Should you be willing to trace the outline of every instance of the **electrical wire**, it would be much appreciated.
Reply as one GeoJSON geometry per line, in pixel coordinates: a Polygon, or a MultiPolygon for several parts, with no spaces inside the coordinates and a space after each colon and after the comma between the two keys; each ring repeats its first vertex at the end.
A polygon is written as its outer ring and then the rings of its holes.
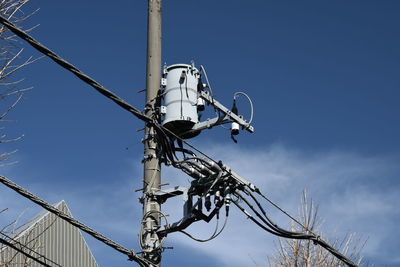
{"type": "Polygon", "coordinates": [[[13,24],[13,23],[1,16],[0,17],[0,23],[4,25],[11,31],[22,39],[29,43],[33,47],[43,54],[49,57],[56,63],[65,69],[71,72],[80,79],[84,82],[91,86],[97,91],[106,97],[110,99],[118,105],[124,109],[128,111],[138,118],[148,123],[152,124],[158,132],[166,136],[165,132],[167,132],[169,137],[171,136],[178,140],[180,140],[191,148],[210,160],[216,163],[212,158],[189,143],[181,138],[170,130],[164,127],[158,123],[156,119],[150,117],[143,114],[136,108],[132,106],[123,100],[115,94],[107,89],[102,85],[97,82],[71,64],[40,43],[28,34],[23,31],[13,24]]]}
{"type": "Polygon", "coordinates": [[[183,230],[178,231],[184,234],[190,238],[198,242],[207,242],[212,240],[219,236],[223,231],[225,228],[227,224],[228,218],[228,216],[225,216],[225,217],[224,223],[222,227],[218,232],[218,222],[219,220],[217,219],[216,227],[213,234],[209,238],[205,239],[203,239],[195,238],[194,236],[183,230]]]}
{"type": "MultiPolygon", "coordinates": [[[[285,233],[291,235],[304,235],[304,233],[289,231],[291,232],[284,230],[286,229],[279,228],[277,224],[270,219],[267,215],[264,209],[261,205],[261,204],[257,199],[252,193],[252,192],[248,190],[244,190],[245,193],[251,197],[258,207],[260,211],[261,211],[268,222],[271,225],[280,231],[280,232],[285,233]]],[[[314,233],[306,227],[304,225],[300,224],[302,228],[306,230],[306,232],[313,234],[315,236],[317,235],[314,233]]],[[[241,198],[245,200],[247,203],[247,199],[246,201],[241,195],[241,198]]]]}
{"type": "Polygon", "coordinates": [[[208,87],[210,92],[211,98],[214,102],[213,91],[211,85],[208,78],[207,73],[204,67],[202,66],[204,65],[200,65],[201,71],[204,73],[207,84],[208,87]]]}
{"type": "MultiPolygon", "coordinates": [[[[0,15],[0,22],[7,27],[11,31],[18,36],[27,42],[36,49],[40,52],[51,58],[57,64],[71,72],[80,79],[91,86],[95,89],[100,93],[110,99],[124,109],[128,111],[134,115],[138,118],[148,123],[152,123],[157,130],[165,135],[165,131],[171,136],[181,141],[196,151],[210,160],[216,163],[212,158],[175,134],[173,132],[159,124],[156,120],[149,117],[143,114],[136,108],[132,106],[123,100],[90,77],[82,72],[70,63],[60,57],[52,51],[40,43],[32,37],[20,29],[12,23],[0,15]]],[[[205,74],[206,79],[210,90],[212,95],[212,89],[209,82],[205,69],[201,66],[205,74]]],[[[164,143],[165,148],[169,146],[164,143]]],[[[170,159],[174,159],[171,156],[170,159]]]]}
{"type": "MultiPolygon", "coordinates": [[[[296,232],[287,231],[279,227],[270,220],[271,219],[266,220],[262,217],[246,199],[236,192],[235,194],[249,206],[249,207],[256,215],[265,225],[258,221],[239,204],[235,200],[233,202],[245,215],[260,227],[268,232],[278,236],[294,239],[301,239],[310,240],[324,248],[337,258],[351,267],[359,267],[345,256],[326,242],[322,240],[320,236],[315,234],[308,230],[309,234],[296,232]]],[[[303,228],[307,229],[304,225],[303,228]]],[[[264,212],[266,211],[261,208],[264,212]]]]}
{"type": "MultiPolygon", "coordinates": [[[[22,251],[22,247],[26,249],[31,253],[36,254],[38,257],[34,259],[38,259],[43,258],[43,259],[45,263],[49,262],[55,265],[56,266],[62,267],[62,266],[55,262],[49,259],[45,256],[39,253],[33,249],[15,239],[0,231],[0,234],[9,240],[14,242],[14,246],[16,244],[18,244],[20,247],[22,251]]],[[[27,253],[30,255],[32,254],[27,253]]],[[[25,253],[24,255],[26,256],[25,253]]],[[[38,263],[40,263],[39,261],[38,263]]]]}
{"type": "Polygon", "coordinates": [[[236,92],[234,95],[234,100],[236,100],[236,98],[238,95],[242,95],[244,96],[248,99],[250,106],[251,113],[250,118],[248,122],[248,124],[252,124],[251,123],[253,119],[254,112],[253,103],[251,99],[246,93],[242,92],[236,92]]]}
{"type": "Polygon", "coordinates": [[[139,256],[132,250],[127,249],[101,234],[89,227],[57,209],[43,200],[34,195],[5,177],[0,174],[0,182],[6,186],[10,188],[24,197],[30,200],[69,223],[75,226],[79,229],[85,232],[96,239],[116,250],[119,252],[128,256],[129,260],[134,261],[140,264],[148,264],[149,261],[139,256]]]}
{"type": "Polygon", "coordinates": [[[274,202],[268,198],[258,190],[258,191],[255,192],[258,193],[261,197],[267,201],[276,208],[287,216],[292,220],[295,222],[304,229],[309,232],[315,234],[312,232],[306,227],[295,218],[292,216],[287,212],[280,207],[274,202]]]}
{"type": "MultiPolygon", "coordinates": [[[[255,223],[261,228],[270,233],[274,235],[280,236],[282,235],[281,234],[276,232],[265,226],[256,219],[249,213],[236,201],[232,200],[233,204],[241,210],[247,217],[247,218],[251,220],[255,223]]],[[[283,237],[287,238],[286,237],[286,236],[281,236],[283,237]]]]}
{"type": "MultiPolygon", "coordinates": [[[[195,147],[188,142],[184,140],[168,129],[159,124],[156,120],[149,117],[143,114],[137,109],[129,104],[87,75],[82,72],[70,63],[60,57],[52,51],[34,39],[5,18],[0,15],[0,22],[16,35],[26,41],[40,52],[48,56],[57,64],[71,72],[80,79],[91,86],[97,91],[111,100],[124,109],[128,111],[138,118],[148,123],[151,123],[158,133],[162,133],[165,136],[171,136],[177,139],[213,162],[218,164],[219,163],[195,147]],[[168,135],[165,134],[166,131],[168,135]]],[[[63,214],[56,214],[60,212],[57,210],[50,211],[72,224],[73,220],[77,224],[76,226],[80,225],[80,229],[88,233],[99,240],[107,244],[120,252],[130,256],[131,259],[138,262],[140,265],[149,261],[137,256],[131,251],[124,248],[97,233],[89,228],[70,217],[63,214]]],[[[311,239],[316,243],[320,244],[334,255],[350,266],[357,266],[323,241],[318,236],[311,239]]],[[[204,67],[201,66],[206,78],[211,95],[212,95],[212,90],[206,73],[204,67]]],[[[33,195],[28,192],[32,196],[25,196],[40,205],[48,204],[41,200],[37,202],[31,199],[33,195]]],[[[264,198],[291,218],[294,219],[294,218],[263,196],[264,198]]],[[[163,142],[162,145],[164,148],[171,149],[170,145],[166,144],[169,142],[163,142]]],[[[4,179],[10,182],[12,182],[2,176],[0,176],[0,181],[4,183],[4,179]]],[[[168,155],[171,160],[174,156],[168,155]]],[[[248,97],[250,102],[252,107],[251,99],[248,97]]],[[[252,120],[253,114],[251,116],[250,122],[252,120]]],[[[239,203],[234,202],[236,206],[239,203]]],[[[26,190],[19,188],[26,192],[26,190]]],[[[49,206],[50,209],[54,207],[49,206]]]]}
{"type": "MultiPolygon", "coordinates": [[[[152,217],[153,220],[157,220],[151,215],[154,213],[160,214],[162,218],[163,217],[167,226],[169,225],[165,214],[160,211],[148,211],[148,212],[144,214],[142,219],[141,226],[139,234],[139,243],[142,250],[145,251],[146,249],[146,247],[143,241],[144,233],[144,224],[147,223],[147,218],[152,217]]],[[[152,251],[161,249],[166,237],[163,237],[156,248],[152,249],[152,251]]]]}
{"type": "Polygon", "coordinates": [[[182,88],[182,84],[179,84],[180,92],[180,97],[181,95],[180,100],[180,119],[183,120],[183,95],[182,88]]]}
{"type": "Polygon", "coordinates": [[[140,119],[149,122],[151,119],[129,104],[123,100],[118,96],[81,71],[73,65],[59,56],[48,48],[43,45],[26,33],[20,29],[15,25],[4,17],[0,16],[0,23],[7,27],[11,31],[18,36],[27,42],[32,46],[38,50],[38,51],[52,59],[57,64],[73,73],[77,77],[81,80],[93,87],[96,91],[110,99],[118,105],[124,109],[128,111],[140,119]]]}
{"type": "MultiPolygon", "coordinates": [[[[40,264],[43,266],[48,267],[52,267],[52,266],[48,264],[44,261],[43,261],[38,258],[37,258],[26,252],[21,248],[19,248],[14,244],[8,241],[7,240],[0,237],[0,243],[4,244],[4,245],[9,247],[13,249],[27,257],[40,264]]],[[[60,266],[59,264],[58,266],[60,266]]]]}
{"type": "Polygon", "coordinates": [[[259,219],[269,227],[275,234],[280,236],[282,237],[300,239],[309,239],[313,237],[314,236],[303,234],[305,233],[290,232],[278,227],[278,226],[269,219],[265,213],[265,218],[253,207],[247,199],[240,195],[240,193],[236,192],[235,191],[235,195],[239,197],[256,215],[259,219]]]}
{"type": "Polygon", "coordinates": [[[220,111],[215,108],[214,101],[214,96],[212,88],[208,78],[207,73],[203,65],[200,65],[201,70],[204,74],[208,88],[209,89],[212,102],[212,104],[214,107],[214,109],[219,119],[221,116],[220,111]]]}

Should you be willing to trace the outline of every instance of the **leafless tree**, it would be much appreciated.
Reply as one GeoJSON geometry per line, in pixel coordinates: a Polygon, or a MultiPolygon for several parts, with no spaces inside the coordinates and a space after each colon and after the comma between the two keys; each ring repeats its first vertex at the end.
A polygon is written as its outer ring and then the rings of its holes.
{"type": "MultiPolygon", "coordinates": [[[[306,240],[296,240],[279,238],[274,255],[268,258],[269,266],[280,267],[344,267],[344,264],[330,253],[320,246],[314,245],[312,241],[306,240]]],[[[299,221],[304,227],[310,231],[320,235],[321,237],[325,236],[321,232],[322,221],[318,214],[318,206],[314,205],[313,201],[308,199],[307,192],[304,190],[299,211],[299,221]]],[[[355,234],[349,234],[343,239],[330,240],[330,244],[331,244],[358,265],[367,266],[369,264],[362,262],[362,257],[360,253],[367,240],[363,240],[355,234]]],[[[292,223],[291,228],[292,231],[306,231],[303,227],[295,223],[292,223]]]]}
{"type": "MultiPolygon", "coordinates": [[[[0,144],[15,142],[22,138],[23,135],[9,137],[6,133],[6,124],[12,121],[7,118],[10,113],[22,100],[25,92],[31,88],[22,87],[22,83],[23,79],[17,78],[15,74],[20,70],[37,60],[32,57],[24,59],[22,55],[24,49],[20,47],[20,41],[10,32],[4,26],[0,26],[0,100],[1,104],[0,109],[0,144]]],[[[11,223],[0,228],[0,238],[12,243],[25,251],[33,253],[39,249],[42,245],[38,242],[38,238],[32,238],[30,233],[26,234],[24,239],[19,240],[15,240],[19,217],[11,223]]],[[[23,23],[37,11],[26,13],[22,10],[29,0],[0,0],[0,15],[6,18],[15,24],[21,27],[23,23]]],[[[31,266],[32,260],[27,257],[17,257],[18,252],[14,251],[8,259],[4,259],[5,251],[10,249],[0,242],[0,266],[31,266]],[[23,262],[14,262],[17,260],[21,261],[23,262]]],[[[16,163],[11,161],[12,155],[17,151],[16,149],[9,151],[5,150],[4,145],[0,155],[0,167],[16,163]]],[[[8,209],[0,206],[0,217],[8,209]]],[[[28,32],[35,27],[24,29],[28,32]]]]}
{"type": "MultiPolygon", "coordinates": [[[[17,141],[22,138],[22,135],[9,137],[5,132],[5,124],[11,121],[6,118],[9,114],[20,102],[23,98],[24,92],[32,88],[24,88],[20,86],[23,79],[19,78],[15,78],[15,73],[35,61],[32,56],[26,59],[22,58],[23,48],[19,47],[19,42],[12,33],[8,31],[6,27],[2,26],[0,28],[0,100],[2,103],[0,110],[0,143],[8,143],[17,141]]],[[[36,12],[31,12],[27,14],[23,12],[23,8],[30,0],[0,0],[0,15],[20,26],[26,20],[36,12]]],[[[13,150],[11,151],[0,152],[0,167],[6,165],[13,164],[13,162],[9,162],[10,158],[17,150],[13,150]]],[[[26,31],[31,31],[34,27],[26,29],[26,31]]]]}

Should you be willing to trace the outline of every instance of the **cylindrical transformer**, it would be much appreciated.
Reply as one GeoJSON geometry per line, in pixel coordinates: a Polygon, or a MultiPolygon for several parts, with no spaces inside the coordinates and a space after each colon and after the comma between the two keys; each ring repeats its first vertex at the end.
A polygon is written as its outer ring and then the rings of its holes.
{"type": "Polygon", "coordinates": [[[166,107],[166,111],[162,125],[164,126],[182,138],[188,138],[193,137],[199,134],[199,132],[192,132],[188,134],[187,132],[191,130],[194,124],[198,123],[198,112],[197,107],[198,95],[197,88],[199,81],[200,74],[198,70],[194,65],[180,64],[175,64],[165,68],[164,73],[165,82],[164,105],[166,107]]]}

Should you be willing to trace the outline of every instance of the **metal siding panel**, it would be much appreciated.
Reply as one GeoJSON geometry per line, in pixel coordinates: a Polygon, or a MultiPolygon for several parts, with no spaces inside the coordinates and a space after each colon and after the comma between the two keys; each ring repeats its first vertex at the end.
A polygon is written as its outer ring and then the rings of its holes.
{"type": "MultiPolygon", "coordinates": [[[[56,262],[64,267],[98,267],[98,266],[80,231],[75,227],[61,219],[50,213],[47,213],[38,221],[33,225],[31,229],[18,238],[21,243],[25,243],[34,240],[39,236],[38,243],[30,242],[30,246],[34,246],[39,253],[56,262]]],[[[1,256],[0,259],[4,259],[4,261],[15,256],[13,262],[12,266],[18,267],[22,267],[27,260],[26,257],[9,248],[6,248],[0,252],[1,256]]],[[[57,208],[70,215],[68,208],[63,201],[57,208]]],[[[41,267],[38,263],[29,260],[31,267],[41,267]]],[[[0,266],[2,265],[0,261],[0,266]]]]}

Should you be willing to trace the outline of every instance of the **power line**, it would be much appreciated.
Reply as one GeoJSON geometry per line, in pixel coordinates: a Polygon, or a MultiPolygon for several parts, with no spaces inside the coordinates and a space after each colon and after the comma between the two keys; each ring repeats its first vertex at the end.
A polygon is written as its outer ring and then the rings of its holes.
{"type": "Polygon", "coordinates": [[[0,23],[4,25],[11,31],[22,39],[29,43],[33,47],[43,54],[49,57],[56,63],[65,69],[71,72],[80,79],[87,84],[93,87],[97,91],[106,97],[110,99],[118,105],[124,109],[128,111],[138,118],[146,122],[153,124],[158,131],[164,134],[167,132],[171,136],[181,141],[185,144],[205,157],[211,160],[216,163],[218,162],[214,160],[209,156],[203,152],[168,129],[159,124],[157,121],[151,118],[140,112],[140,110],[132,106],[114,93],[109,90],[89,76],[81,71],[76,67],[36,40],[33,37],[26,33],[4,17],[0,16],[0,23]]]}
{"type": "MultiPolygon", "coordinates": [[[[35,254],[39,257],[35,259],[38,259],[43,258],[46,263],[48,261],[57,266],[62,267],[62,266],[55,262],[49,259],[43,255],[39,253],[33,249],[24,244],[13,238],[9,236],[2,232],[0,232],[0,234],[7,238],[8,239],[12,241],[16,244],[17,244],[21,247],[27,248],[26,249],[30,252],[35,254]]],[[[28,254],[30,255],[29,252],[28,254]]]]}
{"type": "Polygon", "coordinates": [[[101,234],[91,228],[62,212],[46,202],[31,193],[0,174],[0,182],[26,198],[37,204],[52,213],[83,231],[100,241],[118,251],[119,252],[128,256],[129,260],[134,261],[144,266],[149,263],[148,261],[139,256],[132,250],[127,249],[101,234]]]}
{"type": "Polygon", "coordinates": [[[226,214],[223,226],[218,230],[219,219],[217,216],[217,221],[215,229],[213,233],[209,238],[205,239],[200,239],[195,237],[187,232],[183,230],[178,231],[184,234],[195,241],[200,242],[207,242],[212,240],[219,236],[223,231],[225,228],[227,224],[228,218],[228,214],[226,214]]]}
{"type": "MultiPolygon", "coordinates": [[[[259,191],[257,191],[258,194],[272,205],[287,216],[292,220],[302,227],[304,229],[312,233],[310,230],[297,220],[297,219],[290,215],[290,214],[280,207],[274,202],[268,198],[263,194],[259,191]]],[[[254,200],[254,197],[253,198],[254,200]]]]}
{"type": "Polygon", "coordinates": [[[48,48],[43,45],[15,25],[4,17],[0,16],[0,23],[7,27],[8,29],[35,48],[40,52],[52,59],[56,63],[65,69],[71,72],[82,81],[91,86],[101,94],[105,96],[110,99],[118,105],[124,109],[128,111],[140,119],[146,121],[150,121],[151,119],[143,114],[137,109],[126,102],[114,93],[110,91],[102,85],[86,74],[81,71],[76,67],[64,59],[59,56],[48,48]]]}
{"type": "MultiPolygon", "coordinates": [[[[128,111],[138,118],[153,125],[157,132],[160,143],[163,148],[164,152],[174,167],[184,170],[181,165],[175,164],[174,155],[175,149],[174,151],[167,137],[173,137],[188,146],[213,162],[218,164],[218,162],[168,129],[159,124],[156,119],[151,118],[143,114],[136,108],[132,106],[123,100],[90,77],[82,72],[70,63],[60,57],[52,51],[21,30],[8,20],[0,16],[0,22],[8,28],[15,34],[26,41],[40,52],[46,55],[59,65],[71,72],[80,79],[91,86],[103,95],[110,99],[124,109],[128,111]]],[[[287,231],[272,224],[272,229],[271,233],[289,237],[289,238],[308,239],[312,240],[326,249],[349,266],[357,266],[324,241],[314,234],[308,235],[301,233],[295,233],[287,231]]],[[[261,196],[309,232],[311,232],[293,217],[263,195],[257,190],[255,191],[261,195],[261,196]]],[[[125,249],[114,243],[113,247],[126,255],[125,249]]],[[[252,217],[251,217],[253,221],[263,228],[261,223],[252,217]]],[[[222,167],[223,171],[230,174],[230,170],[222,167]]],[[[43,201],[40,203],[33,201],[41,206],[43,203],[48,204],[43,201]]],[[[246,215],[249,216],[248,212],[243,209],[246,215]]],[[[86,227],[83,223],[82,227],[86,227]]],[[[95,236],[94,236],[96,238],[103,241],[95,236]]],[[[238,206],[237,203],[233,202],[238,206]]]]}
{"type": "Polygon", "coordinates": [[[0,243],[1,243],[17,251],[27,257],[44,266],[48,267],[52,267],[52,266],[41,260],[33,256],[26,252],[22,249],[18,247],[14,244],[8,241],[7,240],[0,237],[0,243]]]}
{"type": "Polygon", "coordinates": [[[93,87],[97,91],[106,97],[110,99],[118,105],[124,109],[128,111],[138,118],[146,122],[152,123],[158,131],[162,133],[167,132],[171,136],[181,141],[188,146],[204,156],[209,159],[216,163],[218,162],[212,159],[212,158],[183,139],[168,129],[159,124],[156,120],[147,116],[140,112],[140,110],[132,106],[114,93],[110,91],[102,85],[70,63],[42,44],[36,40],[31,36],[20,29],[15,25],[4,17],[0,16],[0,22],[4,25],[11,31],[22,39],[29,43],[32,46],[40,52],[50,58],[56,63],[65,69],[71,72],[80,79],[87,84],[93,87]]]}
{"type": "MultiPolygon", "coordinates": [[[[259,208],[264,215],[265,219],[260,215],[254,207],[250,204],[248,200],[236,192],[235,195],[239,196],[239,199],[243,200],[246,204],[256,215],[264,224],[257,220],[249,213],[236,201],[233,202],[245,215],[260,227],[268,232],[281,237],[293,239],[305,239],[310,240],[324,248],[337,258],[351,267],[359,267],[345,256],[322,239],[320,236],[313,233],[300,223],[298,222],[309,234],[305,233],[295,232],[288,231],[281,228],[276,224],[270,220],[260,204],[254,196],[251,197],[256,203],[259,208]]],[[[292,218],[286,211],[285,214],[292,218]]],[[[280,207],[275,204],[282,211],[280,207]]],[[[250,193],[250,197],[252,192],[247,192],[250,193]]]]}

